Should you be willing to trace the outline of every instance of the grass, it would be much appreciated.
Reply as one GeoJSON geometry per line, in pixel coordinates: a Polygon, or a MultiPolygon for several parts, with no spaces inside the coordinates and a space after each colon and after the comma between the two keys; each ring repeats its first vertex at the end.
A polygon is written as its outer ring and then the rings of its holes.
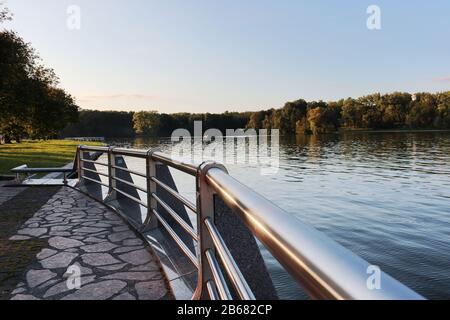
{"type": "Polygon", "coordinates": [[[31,167],[60,167],[74,160],[75,153],[76,149],[79,144],[94,145],[102,145],[102,143],[94,142],[85,142],[61,140],[35,141],[26,140],[19,144],[16,143],[0,145],[0,175],[11,175],[10,169],[25,164],[31,167]]]}

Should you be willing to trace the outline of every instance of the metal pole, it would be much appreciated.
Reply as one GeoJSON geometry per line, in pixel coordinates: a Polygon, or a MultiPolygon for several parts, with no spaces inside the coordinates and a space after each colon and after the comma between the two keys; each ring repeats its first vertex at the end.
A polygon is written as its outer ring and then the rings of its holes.
{"type": "Polygon", "coordinates": [[[117,183],[115,179],[112,178],[116,176],[116,169],[113,167],[116,166],[116,158],[114,152],[114,147],[109,147],[108,150],[107,154],[108,158],[108,183],[109,189],[107,198],[109,202],[110,201],[116,198],[116,193],[115,189],[117,183]]]}
{"type": "Polygon", "coordinates": [[[196,178],[197,218],[197,229],[199,242],[198,247],[199,252],[198,255],[199,262],[198,281],[196,290],[193,296],[193,300],[207,300],[215,297],[210,297],[208,287],[208,283],[215,280],[214,279],[212,271],[208,261],[207,253],[215,256],[215,248],[214,243],[207,229],[205,222],[207,219],[212,222],[214,222],[214,192],[208,185],[206,181],[206,175],[209,169],[213,168],[217,168],[227,172],[224,166],[208,161],[201,164],[198,168],[196,178]]]}
{"type": "Polygon", "coordinates": [[[78,183],[81,184],[82,180],[83,173],[82,170],[82,151],[83,145],[82,147],[81,145],[77,147],[77,159],[76,157],[77,163],[77,167],[78,179],[78,183]]]}
{"type": "Polygon", "coordinates": [[[145,230],[150,230],[154,229],[158,227],[158,220],[154,214],[152,210],[157,210],[157,201],[153,196],[157,191],[157,187],[156,183],[152,180],[152,176],[156,178],[157,163],[153,158],[153,154],[156,150],[152,149],[148,149],[146,156],[146,177],[147,199],[147,214],[146,219],[144,222],[144,226],[145,230]]]}

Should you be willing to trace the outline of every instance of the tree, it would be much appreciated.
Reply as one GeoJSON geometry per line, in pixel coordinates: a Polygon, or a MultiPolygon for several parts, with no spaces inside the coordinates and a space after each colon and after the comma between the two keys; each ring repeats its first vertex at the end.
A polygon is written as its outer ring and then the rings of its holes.
{"type": "MultiPolygon", "coordinates": [[[[44,67],[34,49],[13,31],[1,30],[0,35],[0,131],[5,137],[5,142],[9,142],[13,139],[20,143],[21,137],[28,136],[34,138],[49,138],[54,136],[69,123],[76,120],[78,109],[72,97],[57,87],[58,79],[52,69],[44,67]]],[[[0,7],[0,21],[5,21],[11,17],[7,9],[0,7]]]]}
{"type": "Polygon", "coordinates": [[[415,100],[411,102],[411,106],[408,114],[406,118],[406,123],[409,127],[414,128],[425,128],[433,126],[437,115],[437,100],[435,96],[431,94],[427,93],[419,93],[415,95],[415,100]]]}
{"type": "Polygon", "coordinates": [[[152,135],[157,135],[159,129],[160,123],[160,119],[158,113],[155,111],[142,111],[134,114],[133,117],[133,125],[135,132],[139,135],[151,136],[152,135]]]}
{"type": "Polygon", "coordinates": [[[8,8],[5,7],[3,3],[4,2],[0,2],[0,23],[3,23],[4,21],[8,21],[12,19],[12,15],[8,8]]]}
{"type": "Polygon", "coordinates": [[[316,135],[322,133],[330,133],[335,132],[337,128],[335,124],[336,122],[334,118],[334,110],[328,108],[326,103],[321,101],[317,102],[312,102],[308,104],[308,125],[312,133],[316,135]]]}
{"type": "Polygon", "coordinates": [[[404,125],[407,116],[411,105],[412,97],[409,93],[393,92],[395,93],[383,95],[380,100],[379,108],[383,114],[383,126],[391,128],[394,127],[400,127],[404,125]]]}
{"type": "Polygon", "coordinates": [[[441,128],[450,128],[450,91],[449,91],[437,94],[437,106],[438,126],[441,128]]]}

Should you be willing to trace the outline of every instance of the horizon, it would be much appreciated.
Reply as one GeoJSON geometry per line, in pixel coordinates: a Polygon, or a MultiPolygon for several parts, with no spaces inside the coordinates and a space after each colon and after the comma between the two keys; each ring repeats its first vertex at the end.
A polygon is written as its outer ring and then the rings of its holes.
{"type": "Polygon", "coordinates": [[[60,85],[76,98],[77,103],[83,110],[116,111],[157,111],[161,113],[198,113],[249,112],[282,107],[285,102],[299,99],[332,101],[379,92],[383,94],[397,91],[413,93],[422,92],[441,92],[450,90],[450,44],[445,40],[450,30],[449,12],[450,3],[440,0],[431,4],[414,1],[390,3],[386,1],[349,1],[345,3],[315,3],[288,1],[281,4],[268,1],[250,2],[244,4],[200,1],[188,4],[181,1],[149,2],[130,1],[125,7],[117,1],[98,1],[91,3],[85,0],[74,1],[46,0],[30,10],[28,0],[4,1],[14,15],[14,20],[5,25],[17,32],[38,51],[46,66],[53,68],[60,79],[60,85]],[[369,30],[366,23],[369,16],[366,9],[374,3],[381,8],[381,30],[369,30]],[[80,10],[80,29],[69,30],[67,23],[69,5],[76,5],[80,10]]]}

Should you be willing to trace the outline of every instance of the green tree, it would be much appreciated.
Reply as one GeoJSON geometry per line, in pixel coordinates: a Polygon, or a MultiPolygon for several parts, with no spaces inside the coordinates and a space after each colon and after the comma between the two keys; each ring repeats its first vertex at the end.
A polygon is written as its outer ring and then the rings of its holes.
{"type": "Polygon", "coordinates": [[[143,111],[134,113],[133,118],[133,126],[135,131],[138,135],[151,136],[155,136],[158,134],[160,125],[160,119],[159,114],[155,111],[143,111]]]}
{"type": "MultiPolygon", "coordinates": [[[[58,80],[52,69],[44,67],[34,49],[13,31],[1,30],[0,35],[0,131],[5,137],[5,142],[9,142],[13,139],[19,143],[22,137],[27,136],[34,138],[48,138],[56,135],[58,131],[64,127],[70,122],[75,121],[78,109],[72,98],[61,89],[57,89],[58,80]]],[[[10,20],[11,15],[4,7],[0,7],[0,21],[10,20]]]]}
{"type": "Polygon", "coordinates": [[[408,114],[406,118],[406,123],[409,127],[414,128],[428,128],[433,127],[437,116],[437,100],[436,96],[428,93],[419,93],[415,95],[415,100],[411,102],[411,106],[408,114]]]}
{"type": "Polygon", "coordinates": [[[450,91],[446,91],[448,92],[444,92],[437,94],[437,106],[438,126],[441,128],[446,128],[446,129],[450,128],[450,91]]]}

